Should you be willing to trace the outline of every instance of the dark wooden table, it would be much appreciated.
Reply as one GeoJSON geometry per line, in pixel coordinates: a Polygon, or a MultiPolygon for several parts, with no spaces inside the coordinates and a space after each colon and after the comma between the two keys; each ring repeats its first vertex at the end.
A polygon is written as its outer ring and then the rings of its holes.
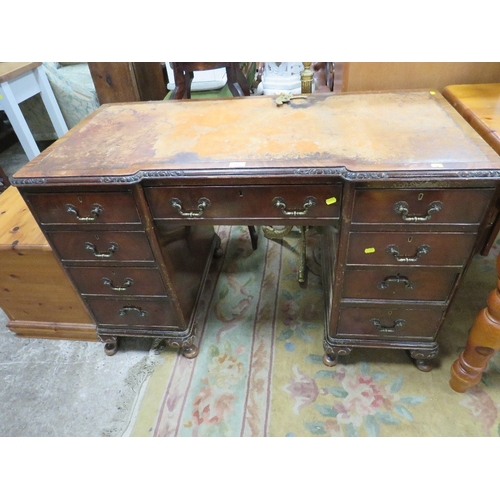
{"type": "Polygon", "coordinates": [[[354,348],[406,349],[419,369],[428,372],[438,351],[438,333],[467,266],[491,228],[500,171],[500,159],[441,95],[434,91],[312,95],[278,106],[272,97],[244,97],[227,100],[171,101],[104,105],[14,176],[14,181],[93,316],[107,353],[114,354],[121,336],[162,337],[190,358],[198,354],[194,314],[211,258],[219,243],[213,224],[321,226],[325,324],[323,361],[330,367],[354,348]]]}
{"type": "MultiPolygon", "coordinates": [[[[490,359],[500,348],[500,283],[500,254],[496,263],[498,280],[496,289],[490,293],[487,303],[487,307],[478,314],[470,332],[466,347],[452,366],[450,385],[456,392],[464,392],[469,388],[479,383],[483,372],[486,368],[490,359]]],[[[444,88],[443,94],[448,100],[494,150],[500,155],[500,84],[455,85],[444,88]]],[[[485,254],[498,233],[498,222],[493,228],[485,254]]]]}

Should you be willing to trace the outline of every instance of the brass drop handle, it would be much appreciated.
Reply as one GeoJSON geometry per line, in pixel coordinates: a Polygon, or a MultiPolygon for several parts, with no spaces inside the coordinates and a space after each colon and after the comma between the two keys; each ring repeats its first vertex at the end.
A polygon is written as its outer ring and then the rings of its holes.
{"type": "Polygon", "coordinates": [[[420,257],[426,254],[430,251],[430,246],[425,244],[424,244],[417,247],[416,252],[414,256],[399,256],[399,249],[397,245],[390,245],[386,248],[386,252],[394,257],[397,262],[401,262],[405,263],[416,262],[418,261],[420,257]]]}
{"type": "Polygon", "coordinates": [[[286,204],[283,198],[279,197],[275,197],[272,202],[275,207],[280,209],[284,215],[291,216],[303,216],[307,214],[308,210],[316,204],[316,200],[313,196],[309,196],[304,199],[302,210],[287,210],[286,204]]]}
{"type": "Polygon", "coordinates": [[[396,329],[396,328],[404,326],[405,322],[405,320],[401,319],[396,319],[392,326],[384,326],[382,325],[380,320],[378,319],[372,319],[371,321],[376,328],[382,333],[394,333],[396,329]]]}
{"type": "Polygon", "coordinates": [[[398,201],[394,206],[394,211],[401,215],[402,219],[407,222],[421,222],[429,220],[433,216],[431,215],[438,212],[443,208],[443,203],[440,201],[435,201],[430,204],[426,214],[424,215],[414,215],[416,214],[409,215],[409,208],[408,204],[404,201],[398,201]]]}
{"type": "Polygon", "coordinates": [[[112,280],[106,277],[103,277],[102,280],[104,285],[109,286],[112,290],[117,291],[126,291],[133,283],[133,279],[129,278],[125,278],[124,283],[123,281],[123,286],[118,286],[118,287],[113,285],[112,280]]]}
{"type": "Polygon", "coordinates": [[[196,217],[200,217],[203,215],[203,211],[211,205],[210,200],[202,196],[198,201],[197,211],[184,211],[180,200],[176,198],[172,198],[170,201],[173,208],[176,209],[181,216],[191,218],[196,217]]]}
{"type": "Polygon", "coordinates": [[[67,204],[66,207],[68,213],[75,215],[76,219],[80,221],[93,221],[104,211],[103,207],[98,204],[93,204],[91,211],[91,216],[84,217],[80,216],[75,206],[71,204],[67,204]]]}
{"type": "Polygon", "coordinates": [[[406,277],[402,276],[401,277],[399,273],[395,276],[389,276],[387,277],[382,281],[377,284],[377,287],[382,290],[384,290],[388,288],[391,282],[392,283],[404,283],[406,289],[413,289],[414,287],[413,283],[409,281],[410,280],[406,277]]]}
{"type": "Polygon", "coordinates": [[[107,252],[101,253],[98,252],[95,245],[89,242],[85,242],[85,249],[88,250],[93,253],[94,256],[98,258],[110,258],[113,254],[118,248],[118,246],[115,242],[110,244],[107,252]]]}
{"type": "Polygon", "coordinates": [[[135,312],[139,314],[139,316],[144,317],[148,315],[147,311],[138,307],[134,306],[125,306],[119,310],[119,316],[123,316],[130,312],[135,312]]]}

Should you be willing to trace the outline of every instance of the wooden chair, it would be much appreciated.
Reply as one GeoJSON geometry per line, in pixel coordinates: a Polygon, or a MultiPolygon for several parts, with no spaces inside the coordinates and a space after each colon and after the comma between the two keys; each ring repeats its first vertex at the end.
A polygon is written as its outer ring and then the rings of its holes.
{"type": "MultiPolygon", "coordinates": [[[[250,96],[250,86],[246,77],[240,67],[240,63],[230,62],[171,62],[170,64],[174,73],[175,87],[170,96],[170,99],[191,99],[191,86],[194,76],[193,71],[199,71],[212,70],[222,68],[226,68],[227,80],[227,85],[232,95],[236,97],[245,96],[250,96]]],[[[258,238],[258,234],[255,226],[248,226],[251,240],[252,248],[257,250],[258,238]]]]}
{"type": "Polygon", "coordinates": [[[226,68],[227,81],[227,85],[232,95],[236,97],[241,96],[250,96],[250,86],[240,66],[240,63],[230,62],[171,62],[170,65],[174,72],[175,88],[170,97],[172,99],[191,99],[191,84],[194,77],[193,72],[211,70],[222,68],[226,68]]]}

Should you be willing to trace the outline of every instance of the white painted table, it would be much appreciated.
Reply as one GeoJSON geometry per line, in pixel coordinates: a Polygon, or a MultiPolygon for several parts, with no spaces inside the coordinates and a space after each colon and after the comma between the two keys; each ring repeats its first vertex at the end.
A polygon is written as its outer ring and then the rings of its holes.
{"type": "Polygon", "coordinates": [[[40,152],[21,110],[18,104],[39,92],[58,137],[64,136],[68,129],[43,68],[40,62],[21,63],[16,61],[7,63],[0,63],[0,110],[4,110],[29,160],[35,158],[40,152]]]}

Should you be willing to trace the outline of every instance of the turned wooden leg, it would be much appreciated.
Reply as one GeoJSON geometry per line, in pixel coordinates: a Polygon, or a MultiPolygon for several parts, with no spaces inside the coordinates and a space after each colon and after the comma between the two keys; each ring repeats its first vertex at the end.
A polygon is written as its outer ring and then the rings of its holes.
{"type": "Polygon", "coordinates": [[[479,383],[483,372],[486,368],[490,359],[500,348],[500,254],[496,260],[497,280],[497,288],[490,293],[487,302],[487,307],[478,314],[470,331],[468,340],[465,349],[459,356],[452,366],[451,371],[450,387],[457,392],[464,392],[469,388],[479,383]]]}

